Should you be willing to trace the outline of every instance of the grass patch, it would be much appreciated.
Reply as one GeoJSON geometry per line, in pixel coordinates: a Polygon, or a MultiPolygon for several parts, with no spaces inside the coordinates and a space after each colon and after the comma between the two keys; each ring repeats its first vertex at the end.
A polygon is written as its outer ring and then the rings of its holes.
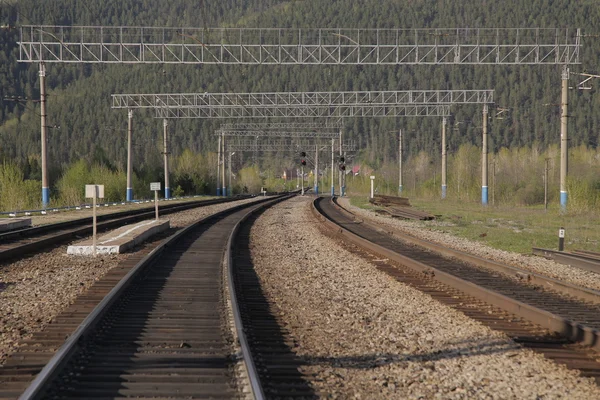
{"type": "MultiPolygon", "coordinates": [[[[531,255],[531,247],[558,249],[558,231],[562,226],[565,230],[565,250],[587,250],[600,252],[600,214],[567,211],[562,213],[557,205],[546,210],[539,206],[529,207],[483,206],[478,203],[460,202],[451,200],[411,199],[412,207],[428,212],[437,216],[435,221],[420,221],[423,227],[451,234],[488,245],[494,248],[531,255]]],[[[361,196],[351,198],[351,204],[365,209],[374,208],[361,196]]]]}

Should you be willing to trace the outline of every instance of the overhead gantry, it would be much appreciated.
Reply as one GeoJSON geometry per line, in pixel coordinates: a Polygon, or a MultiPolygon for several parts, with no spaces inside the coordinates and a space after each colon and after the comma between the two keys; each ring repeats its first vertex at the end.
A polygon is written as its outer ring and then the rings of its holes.
{"type": "MultiPolygon", "coordinates": [[[[266,118],[300,117],[323,118],[374,117],[397,117],[422,116],[447,117],[450,113],[450,107],[454,105],[479,104],[486,106],[493,103],[494,90],[408,90],[404,91],[362,91],[340,92],[279,92],[257,93],[184,93],[162,94],[112,94],[112,109],[146,109],[155,110],[157,118],[169,119],[174,118],[266,118]]],[[[484,160],[487,164],[487,151],[484,160]]]]}
{"type": "MultiPolygon", "coordinates": [[[[19,51],[19,62],[35,62],[40,64],[40,77],[45,76],[44,63],[139,64],[216,64],[255,65],[528,65],[559,65],[563,66],[562,81],[568,79],[568,65],[580,64],[581,29],[555,28],[443,28],[421,29],[353,29],[331,28],[312,29],[258,28],[186,28],[29,25],[20,28],[19,51]]],[[[355,106],[336,106],[342,116],[444,116],[448,106],[407,105],[362,109],[355,106]]],[[[229,108],[214,109],[212,117],[201,108],[162,108],[162,118],[240,118],[240,108],[229,108]]],[[[566,86],[563,82],[561,129],[561,165],[566,165],[561,170],[561,206],[566,208],[567,198],[566,187],[567,105],[566,86]]],[[[263,110],[255,109],[256,117],[320,117],[328,114],[324,109],[308,108],[280,109],[267,108],[263,110]]],[[[44,208],[49,198],[47,171],[42,169],[42,189],[44,208]]],[[[42,144],[46,141],[45,116],[42,112],[42,144]]],[[[46,165],[46,149],[42,146],[42,165],[46,165]]],[[[482,167],[482,174],[487,174],[487,161],[482,167]]],[[[482,187],[482,201],[487,204],[486,197],[482,187]]],[[[45,102],[45,95],[41,95],[41,102],[45,102]]],[[[488,152],[484,149],[484,159],[488,152]]]]}

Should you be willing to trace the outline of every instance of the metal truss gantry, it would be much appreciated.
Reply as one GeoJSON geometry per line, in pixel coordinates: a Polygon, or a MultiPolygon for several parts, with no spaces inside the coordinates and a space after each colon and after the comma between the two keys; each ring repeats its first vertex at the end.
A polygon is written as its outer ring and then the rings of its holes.
{"type": "Polygon", "coordinates": [[[178,108],[174,107],[164,108],[155,108],[155,118],[174,119],[201,119],[205,118],[216,119],[249,118],[342,118],[365,117],[446,117],[450,115],[450,105],[444,105],[359,105],[353,106],[349,105],[343,106],[339,105],[330,107],[320,106],[298,106],[240,107],[230,107],[192,108],[188,107],[178,108]]]}
{"type": "MultiPolygon", "coordinates": [[[[287,141],[275,142],[267,142],[267,143],[252,141],[237,141],[226,144],[227,151],[235,152],[240,151],[240,152],[247,151],[265,152],[270,151],[285,151],[296,152],[299,150],[310,152],[315,152],[315,151],[328,148],[328,146],[323,144],[319,144],[312,142],[291,142],[287,141]]],[[[342,143],[342,152],[352,152],[356,151],[356,144],[353,140],[348,142],[342,143]]]]}
{"type": "Polygon", "coordinates": [[[100,63],[221,64],[343,64],[348,65],[367,64],[388,65],[411,64],[502,64],[510,65],[537,64],[578,64],[581,44],[581,29],[555,28],[461,28],[417,29],[353,29],[331,28],[312,29],[256,28],[185,28],[35,25],[20,27],[19,62],[100,63]]]}
{"type": "Polygon", "coordinates": [[[221,124],[219,129],[230,130],[269,130],[273,129],[280,130],[287,129],[291,130],[302,129],[315,129],[322,130],[343,128],[343,122],[340,120],[334,121],[326,120],[323,122],[273,122],[259,123],[251,122],[229,123],[221,124]]]}
{"type": "Polygon", "coordinates": [[[112,94],[112,109],[155,109],[157,118],[221,118],[312,117],[370,117],[403,116],[449,116],[449,106],[456,104],[493,104],[494,90],[411,90],[407,91],[365,91],[343,92],[292,92],[270,93],[236,93],[144,94],[112,94]]]}
{"type": "Polygon", "coordinates": [[[221,128],[213,134],[218,135],[232,137],[243,137],[266,138],[312,138],[333,139],[337,139],[341,136],[339,131],[332,132],[334,131],[293,131],[271,130],[229,130],[221,128]]]}

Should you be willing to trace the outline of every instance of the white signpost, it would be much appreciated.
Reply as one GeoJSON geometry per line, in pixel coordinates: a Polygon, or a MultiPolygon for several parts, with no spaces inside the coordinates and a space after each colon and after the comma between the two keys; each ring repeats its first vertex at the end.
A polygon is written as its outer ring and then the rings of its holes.
{"type": "Polygon", "coordinates": [[[161,183],[159,182],[151,182],[150,185],[150,190],[155,192],[155,210],[156,220],[160,219],[159,218],[158,207],[158,193],[161,189],[161,183]]]}
{"type": "Polygon", "coordinates": [[[97,229],[96,206],[96,198],[104,199],[104,185],[97,185],[91,184],[93,185],[85,185],[85,197],[93,199],[92,203],[93,213],[93,230],[92,251],[94,256],[96,256],[96,247],[97,229]]]}
{"type": "Polygon", "coordinates": [[[370,176],[371,183],[370,198],[373,199],[374,197],[374,182],[375,176],[370,176]]]}

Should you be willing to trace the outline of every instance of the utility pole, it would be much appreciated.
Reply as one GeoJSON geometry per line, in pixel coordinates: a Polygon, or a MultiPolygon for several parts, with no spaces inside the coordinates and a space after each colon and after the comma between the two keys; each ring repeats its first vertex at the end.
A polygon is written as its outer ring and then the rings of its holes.
{"type": "Polygon", "coordinates": [[[399,181],[398,192],[401,197],[402,194],[403,188],[403,184],[402,163],[402,129],[399,130],[398,143],[398,152],[399,174],[399,181]]]}
{"type": "Polygon", "coordinates": [[[318,189],[319,188],[318,181],[318,158],[319,148],[318,143],[315,148],[316,148],[315,153],[315,169],[314,186],[315,194],[317,195],[319,194],[318,189]]]}
{"type": "Polygon", "coordinates": [[[493,165],[492,174],[492,186],[493,184],[492,191],[492,205],[495,206],[495,202],[496,174],[496,160],[495,155],[492,160],[492,167],[493,165]]]}
{"type": "Polygon", "coordinates": [[[133,201],[132,175],[132,125],[133,111],[131,108],[128,112],[128,127],[127,150],[127,178],[126,201],[133,201]]]}
{"type": "Polygon", "coordinates": [[[331,196],[333,197],[335,196],[334,179],[334,153],[335,139],[331,139],[331,196]]]}
{"type": "Polygon", "coordinates": [[[221,151],[222,157],[222,196],[227,196],[227,191],[225,177],[225,138],[223,134],[222,137],[222,141],[221,139],[222,147],[222,153],[221,151]]]}
{"type": "Polygon", "coordinates": [[[220,179],[221,173],[221,143],[222,137],[220,134],[218,137],[218,153],[217,170],[216,179],[217,185],[216,196],[221,196],[221,183],[220,179]]]}
{"type": "Polygon", "coordinates": [[[236,153],[234,152],[229,151],[229,157],[228,164],[229,172],[228,191],[229,189],[228,195],[231,196],[232,194],[232,182],[231,184],[232,176],[232,155],[236,153]]]}
{"type": "MultiPolygon", "coordinates": [[[[342,196],[344,195],[343,179],[343,175],[344,171],[340,170],[338,174],[339,176],[338,182],[339,186],[339,195],[342,196]]],[[[342,155],[342,129],[340,129],[339,136],[339,155],[341,161],[342,155]]]]}
{"type": "Polygon", "coordinates": [[[301,167],[301,176],[302,174],[301,181],[301,194],[303,197],[304,193],[304,179],[303,164],[301,167]]]}
{"type": "Polygon", "coordinates": [[[165,185],[165,199],[169,199],[170,197],[169,175],[168,156],[169,152],[168,143],[168,121],[166,118],[163,120],[164,132],[164,163],[165,185]]]}
{"type": "Polygon", "coordinates": [[[483,110],[483,129],[482,152],[482,205],[486,206],[488,203],[488,136],[487,127],[488,105],[484,103],[483,110]]]}
{"type": "Polygon", "coordinates": [[[561,155],[560,178],[560,202],[561,210],[565,211],[567,206],[568,196],[566,186],[566,182],[568,171],[568,127],[567,123],[568,113],[568,86],[569,70],[567,66],[563,66],[562,77],[561,104],[561,155]]]}
{"type": "Polygon", "coordinates": [[[46,109],[46,92],[45,88],[46,82],[46,71],[45,64],[42,62],[40,66],[39,74],[40,78],[40,90],[41,122],[41,144],[42,192],[42,206],[45,210],[48,207],[50,199],[50,193],[48,177],[47,158],[47,133],[46,116],[47,118],[46,109]]]}
{"type": "Polygon", "coordinates": [[[544,182],[544,205],[545,211],[547,211],[548,199],[548,180],[549,162],[549,158],[545,158],[544,182]]]}
{"type": "Polygon", "coordinates": [[[445,199],[447,194],[447,153],[446,136],[446,132],[447,118],[443,116],[442,125],[442,174],[441,179],[442,199],[445,199]]]}

